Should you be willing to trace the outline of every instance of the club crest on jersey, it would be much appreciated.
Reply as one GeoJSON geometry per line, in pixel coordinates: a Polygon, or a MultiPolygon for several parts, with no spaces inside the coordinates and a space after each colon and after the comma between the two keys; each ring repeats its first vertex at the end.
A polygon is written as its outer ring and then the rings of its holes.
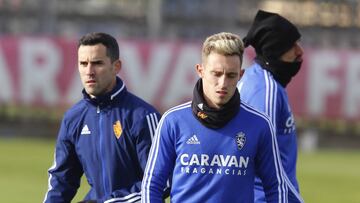
{"type": "Polygon", "coordinates": [[[243,132],[239,132],[238,134],[237,132],[236,139],[236,143],[238,147],[239,150],[241,150],[245,144],[246,140],[245,134],[243,132]]]}
{"type": "Polygon", "coordinates": [[[113,126],[114,133],[117,139],[119,139],[122,133],[122,127],[120,122],[118,119],[118,122],[117,120],[113,126]]]}

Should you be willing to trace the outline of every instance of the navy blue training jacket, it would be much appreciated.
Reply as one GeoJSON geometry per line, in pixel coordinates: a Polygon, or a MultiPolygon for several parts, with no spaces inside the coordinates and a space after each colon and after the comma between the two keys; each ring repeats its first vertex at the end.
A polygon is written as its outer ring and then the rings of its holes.
{"type": "Polygon", "coordinates": [[[152,140],[160,115],[152,106],[129,92],[120,78],[117,78],[117,85],[111,92],[95,99],[90,98],[88,94],[83,90],[84,98],[66,112],[61,124],[56,146],[54,164],[49,170],[49,175],[48,190],[46,194],[44,202],[48,203],[53,202],[70,202],[75,195],[80,184],[81,177],[84,173],[91,188],[84,200],[95,200],[108,203],[119,202],[140,202],[141,194],[141,182],[152,140]]]}

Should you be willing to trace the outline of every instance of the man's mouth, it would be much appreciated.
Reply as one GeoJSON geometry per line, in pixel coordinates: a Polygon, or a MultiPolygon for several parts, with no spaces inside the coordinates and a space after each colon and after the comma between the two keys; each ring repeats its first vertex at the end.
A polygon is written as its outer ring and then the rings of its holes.
{"type": "Polygon", "coordinates": [[[227,91],[217,91],[217,94],[222,95],[220,96],[224,96],[227,95],[227,91]]]}
{"type": "Polygon", "coordinates": [[[92,85],[90,84],[95,84],[97,82],[94,80],[88,80],[87,79],[86,84],[92,85]]]}

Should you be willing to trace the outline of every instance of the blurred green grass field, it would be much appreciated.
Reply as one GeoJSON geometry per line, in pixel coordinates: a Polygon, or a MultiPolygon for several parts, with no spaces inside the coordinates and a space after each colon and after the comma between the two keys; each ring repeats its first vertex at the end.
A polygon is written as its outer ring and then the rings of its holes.
{"type": "MultiPolygon", "coordinates": [[[[0,202],[23,203],[42,202],[47,188],[47,169],[52,165],[55,140],[23,139],[0,138],[0,202]]],[[[315,153],[300,153],[298,163],[298,176],[302,195],[306,203],[337,203],[341,202],[352,203],[360,203],[360,195],[359,191],[360,185],[360,150],[356,151],[326,150],[322,150],[315,153]]],[[[83,185],[80,189],[73,202],[81,201],[88,187],[83,179],[83,185]]]]}

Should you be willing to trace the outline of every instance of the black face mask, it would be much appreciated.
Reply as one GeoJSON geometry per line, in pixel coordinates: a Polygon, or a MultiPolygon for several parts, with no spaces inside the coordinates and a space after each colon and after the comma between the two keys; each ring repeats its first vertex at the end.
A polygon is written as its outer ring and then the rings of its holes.
{"type": "Polygon", "coordinates": [[[269,71],[273,74],[274,79],[277,81],[285,88],[291,80],[299,71],[301,67],[302,61],[294,62],[286,62],[279,60],[266,60],[264,56],[257,55],[255,59],[255,61],[261,65],[261,67],[269,71]]]}
{"type": "Polygon", "coordinates": [[[220,128],[224,126],[238,113],[240,106],[240,96],[238,91],[236,90],[234,94],[230,100],[225,104],[218,109],[213,108],[208,106],[204,98],[203,93],[202,79],[199,79],[194,88],[193,92],[192,111],[194,116],[198,120],[204,125],[209,128],[214,128],[212,129],[220,128]]]}

